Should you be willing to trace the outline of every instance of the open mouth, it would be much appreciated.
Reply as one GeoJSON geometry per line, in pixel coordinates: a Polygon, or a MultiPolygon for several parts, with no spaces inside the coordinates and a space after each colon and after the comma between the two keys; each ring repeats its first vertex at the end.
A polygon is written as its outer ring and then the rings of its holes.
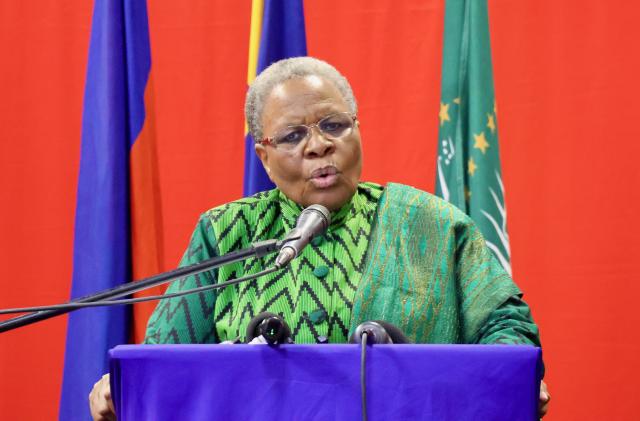
{"type": "Polygon", "coordinates": [[[310,178],[319,178],[326,177],[328,176],[337,174],[338,171],[337,171],[336,167],[332,166],[327,166],[314,170],[311,174],[310,178]]]}
{"type": "Polygon", "coordinates": [[[331,165],[314,170],[311,174],[309,179],[314,185],[319,188],[326,188],[332,186],[337,181],[338,175],[338,171],[336,167],[331,165]]]}

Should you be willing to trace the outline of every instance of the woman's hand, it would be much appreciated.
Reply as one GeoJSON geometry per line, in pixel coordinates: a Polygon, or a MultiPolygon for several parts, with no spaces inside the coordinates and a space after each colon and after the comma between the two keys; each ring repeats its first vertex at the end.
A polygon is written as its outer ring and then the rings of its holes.
{"type": "Polygon", "coordinates": [[[549,403],[551,398],[546,385],[544,381],[541,381],[540,387],[539,404],[539,414],[540,418],[544,417],[548,410],[549,403]]]}
{"type": "Polygon", "coordinates": [[[105,373],[99,381],[95,383],[93,388],[89,395],[89,400],[91,415],[94,421],[116,421],[115,411],[111,397],[110,384],[110,375],[105,373]]]}

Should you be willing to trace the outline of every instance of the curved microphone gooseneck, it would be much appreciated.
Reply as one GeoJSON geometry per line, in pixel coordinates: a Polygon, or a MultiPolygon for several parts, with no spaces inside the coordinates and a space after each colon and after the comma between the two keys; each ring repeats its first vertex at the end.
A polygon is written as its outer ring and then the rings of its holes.
{"type": "Polygon", "coordinates": [[[0,314],[23,313],[30,313],[0,322],[0,333],[73,311],[80,308],[91,307],[129,304],[146,301],[165,299],[223,287],[248,280],[271,273],[282,268],[298,255],[314,236],[319,235],[327,229],[330,223],[330,212],[322,205],[312,205],[303,210],[298,218],[296,226],[282,241],[272,240],[260,241],[252,244],[249,248],[214,257],[195,264],[179,268],[134,282],[125,283],[116,287],[72,300],[66,303],[48,306],[36,306],[6,309],[0,310],[0,314]],[[156,296],[115,300],[118,298],[184,277],[208,271],[227,264],[244,260],[251,257],[261,257],[280,250],[274,267],[262,271],[258,273],[216,284],[175,293],[156,296]]]}

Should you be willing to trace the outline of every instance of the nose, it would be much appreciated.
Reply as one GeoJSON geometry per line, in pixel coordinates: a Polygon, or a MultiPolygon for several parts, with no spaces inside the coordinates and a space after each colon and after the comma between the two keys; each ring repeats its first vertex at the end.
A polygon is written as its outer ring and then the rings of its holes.
{"type": "Polygon", "coordinates": [[[310,137],[307,142],[305,148],[305,157],[312,158],[321,157],[325,156],[334,152],[336,147],[334,142],[324,136],[317,126],[313,126],[311,130],[309,135],[310,137]]]}

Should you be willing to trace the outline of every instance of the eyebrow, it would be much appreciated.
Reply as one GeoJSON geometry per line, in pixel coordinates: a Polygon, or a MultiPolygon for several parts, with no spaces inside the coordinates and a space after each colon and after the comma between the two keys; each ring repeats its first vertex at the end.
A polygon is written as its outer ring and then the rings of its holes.
{"type": "MultiPolygon", "coordinates": [[[[316,123],[324,118],[333,114],[337,114],[343,112],[348,112],[346,111],[340,111],[331,105],[320,108],[317,112],[311,124],[316,123]]],[[[305,125],[305,116],[295,116],[291,117],[287,123],[280,126],[280,124],[276,124],[276,131],[284,129],[288,127],[295,126],[305,125]]]]}

